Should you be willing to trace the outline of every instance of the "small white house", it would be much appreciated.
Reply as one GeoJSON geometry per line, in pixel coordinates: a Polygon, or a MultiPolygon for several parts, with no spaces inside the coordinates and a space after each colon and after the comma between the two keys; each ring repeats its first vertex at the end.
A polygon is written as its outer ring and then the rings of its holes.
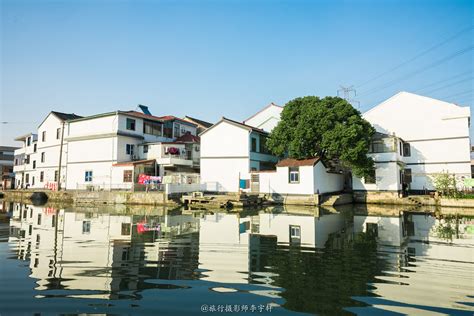
{"type": "Polygon", "coordinates": [[[222,192],[237,192],[241,189],[247,191],[249,190],[250,171],[273,170],[278,158],[270,154],[266,147],[266,140],[268,133],[263,130],[238,122],[223,117],[221,120],[200,134],[201,140],[201,154],[200,158],[201,182],[207,184],[210,190],[222,192]]]}
{"type": "Polygon", "coordinates": [[[272,171],[268,171],[252,172],[251,183],[251,192],[266,193],[273,195],[309,195],[330,193],[341,192],[344,188],[344,174],[337,172],[333,172],[328,169],[321,159],[317,158],[304,159],[300,160],[294,159],[285,159],[280,161],[276,166],[276,170],[272,171]]]}

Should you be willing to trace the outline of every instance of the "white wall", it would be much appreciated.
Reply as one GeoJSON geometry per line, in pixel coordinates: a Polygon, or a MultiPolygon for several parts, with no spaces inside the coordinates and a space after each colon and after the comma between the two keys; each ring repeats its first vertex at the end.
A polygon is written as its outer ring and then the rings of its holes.
{"type": "Polygon", "coordinates": [[[243,122],[246,124],[255,127],[260,128],[268,132],[269,132],[277,125],[280,120],[280,116],[283,108],[272,104],[245,121],[243,122]]]}
{"type": "Polygon", "coordinates": [[[331,173],[326,171],[326,167],[319,161],[314,167],[313,171],[314,173],[314,189],[316,194],[318,192],[322,194],[324,193],[339,192],[344,189],[344,176],[341,174],[331,173]]]}
{"type": "Polygon", "coordinates": [[[112,171],[114,167],[112,167],[112,162],[85,162],[77,164],[69,164],[67,171],[66,188],[70,190],[80,189],[85,190],[87,185],[93,185],[98,186],[101,188],[108,189],[111,184],[114,184],[112,180],[112,171]],[[92,182],[85,182],[85,171],[92,171],[93,173],[92,182]]]}
{"type": "Polygon", "coordinates": [[[206,131],[201,137],[201,160],[200,164],[201,180],[202,183],[211,182],[216,182],[220,192],[237,192],[239,189],[239,178],[245,179],[249,179],[249,131],[225,122],[221,123],[206,131]]]}
{"type": "Polygon", "coordinates": [[[299,183],[289,183],[288,167],[278,167],[275,172],[264,172],[258,173],[260,178],[260,193],[279,194],[315,194],[313,167],[311,166],[299,166],[300,178],[299,183]]]}
{"type": "Polygon", "coordinates": [[[249,131],[226,122],[221,122],[205,132],[201,137],[201,158],[214,157],[249,157],[249,131]]]}
{"type": "Polygon", "coordinates": [[[249,160],[245,158],[213,159],[207,158],[209,159],[201,159],[200,171],[201,173],[201,183],[215,183],[219,192],[239,192],[239,177],[242,179],[249,179],[249,160]]]}
{"type": "Polygon", "coordinates": [[[374,191],[398,191],[402,189],[401,185],[400,176],[400,168],[396,162],[390,162],[388,163],[375,163],[376,180],[376,184],[368,184],[364,183],[364,178],[359,178],[353,175],[352,178],[353,186],[353,190],[374,191]]]}
{"type": "Polygon", "coordinates": [[[344,176],[341,174],[327,173],[323,163],[319,162],[314,166],[300,166],[299,168],[300,176],[299,183],[289,183],[289,167],[277,167],[276,172],[262,172],[258,173],[260,178],[260,193],[279,194],[308,194],[338,192],[343,190],[344,186],[344,176]]]}
{"type": "Polygon", "coordinates": [[[68,137],[74,137],[88,135],[106,134],[116,132],[118,127],[118,116],[114,114],[108,116],[93,118],[85,120],[74,121],[69,123],[69,130],[68,137]]]}

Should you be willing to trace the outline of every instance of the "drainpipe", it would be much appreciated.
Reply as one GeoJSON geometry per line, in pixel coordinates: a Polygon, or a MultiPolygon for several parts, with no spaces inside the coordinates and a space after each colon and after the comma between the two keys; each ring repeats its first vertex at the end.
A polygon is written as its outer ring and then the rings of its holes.
{"type": "Polygon", "coordinates": [[[64,121],[62,122],[61,135],[60,151],[59,156],[59,163],[57,185],[57,190],[60,191],[61,189],[61,180],[62,156],[63,149],[64,135],[64,127],[65,123],[64,121]]]}

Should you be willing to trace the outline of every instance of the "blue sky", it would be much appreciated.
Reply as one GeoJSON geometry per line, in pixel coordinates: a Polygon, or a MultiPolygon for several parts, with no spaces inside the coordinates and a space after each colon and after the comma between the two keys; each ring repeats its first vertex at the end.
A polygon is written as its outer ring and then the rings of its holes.
{"type": "Polygon", "coordinates": [[[121,1],[43,1],[1,0],[1,121],[13,122],[1,125],[1,144],[14,144],[13,138],[34,129],[50,110],[87,115],[119,109],[134,109],[138,103],[148,105],[154,115],[193,116],[213,122],[224,116],[238,120],[243,120],[270,102],[283,105],[292,98],[308,95],[335,95],[340,85],[356,86],[361,111],[365,111],[401,90],[414,92],[473,107],[473,1],[389,1],[121,1]],[[389,70],[440,43],[438,47],[393,71],[389,70]]]}

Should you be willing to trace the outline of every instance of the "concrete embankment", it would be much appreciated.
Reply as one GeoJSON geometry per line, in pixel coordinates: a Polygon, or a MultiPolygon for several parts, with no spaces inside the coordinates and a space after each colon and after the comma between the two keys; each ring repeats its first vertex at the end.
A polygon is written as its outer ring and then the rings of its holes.
{"type": "Polygon", "coordinates": [[[136,205],[156,205],[177,206],[178,204],[175,200],[169,199],[164,192],[139,192],[117,191],[46,191],[18,190],[3,191],[4,199],[21,202],[30,202],[31,197],[34,192],[43,192],[48,196],[47,203],[56,203],[80,205],[82,204],[89,205],[113,205],[117,204],[136,205]]]}
{"type": "Polygon", "coordinates": [[[458,198],[460,199],[436,197],[428,195],[413,195],[405,197],[399,197],[398,193],[390,192],[363,192],[359,191],[353,193],[355,203],[364,204],[398,205],[409,206],[415,206],[448,207],[474,208],[474,199],[466,199],[458,198]]]}

